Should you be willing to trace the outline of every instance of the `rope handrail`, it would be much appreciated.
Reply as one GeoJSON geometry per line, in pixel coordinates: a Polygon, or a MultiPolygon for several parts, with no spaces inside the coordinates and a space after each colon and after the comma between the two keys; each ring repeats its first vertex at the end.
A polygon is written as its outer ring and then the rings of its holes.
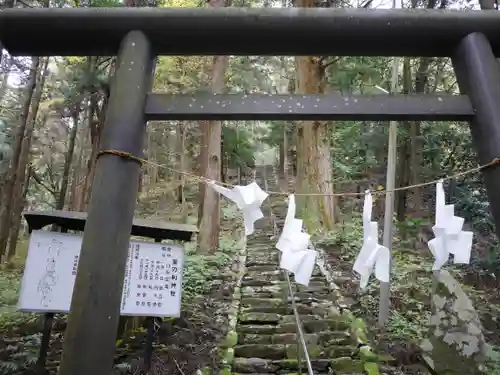
{"type": "MultiPolygon", "coordinates": [[[[282,270],[285,276],[286,281],[288,289],[288,293],[291,298],[292,308],[294,314],[298,337],[297,347],[298,367],[298,372],[300,375],[301,371],[300,349],[299,344],[302,346],[302,350],[304,354],[308,372],[308,375],[314,375],[310,358],[308,351],[307,346],[305,339],[301,321],[296,302],[295,297],[291,283],[289,273],[287,270],[282,270]]],[[[272,211],[270,211],[270,218],[272,222],[273,228],[273,235],[277,238],[279,230],[276,223],[276,219],[272,211]]],[[[264,166],[262,169],[264,171],[263,181],[266,191],[268,186],[267,178],[265,168],[264,166]]]]}

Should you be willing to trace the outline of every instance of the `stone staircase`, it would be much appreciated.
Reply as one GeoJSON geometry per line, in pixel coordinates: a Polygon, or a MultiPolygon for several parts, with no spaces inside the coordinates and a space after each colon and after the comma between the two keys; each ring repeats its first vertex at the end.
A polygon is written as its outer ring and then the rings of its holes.
{"type": "MultiPolygon", "coordinates": [[[[297,327],[285,275],[279,268],[279,251],[274,248],[276,240],[273,236],[273,222],[268,209],[269,203],[263,208],[265,217],[256,223],[256,232],[247,239],[246,274],[242,277],[240,308],[236,328],[237,342],[234,348],[234,359],[232,363],[232,372],[244,374],[285,374],[296,373],[307,369],[301,347],[297,340],[297,327]]],[[[341,311],[325,277],[321,273],[316,265],[312,280],[308,287],[296,285],[291,277],[295,301],[302,325],[314,374],[363,374],[365,361],[359,357],[358,341],[352,333],[351,323],[341,311]]],[[[265,185],[262,180],[267,174],[267,180],[270,190],[277,190],[275,177],[271,167],[259,167],[257,171],[257,181],[261,187],[265,185]]],[[[271,206],[278,206],[278,200],[283,203],[276,211],[287,212],[284,197],[269,196],[271,206]]],[[[283,218],[278,218],[278,225],[283,223],[283,218]]]]}

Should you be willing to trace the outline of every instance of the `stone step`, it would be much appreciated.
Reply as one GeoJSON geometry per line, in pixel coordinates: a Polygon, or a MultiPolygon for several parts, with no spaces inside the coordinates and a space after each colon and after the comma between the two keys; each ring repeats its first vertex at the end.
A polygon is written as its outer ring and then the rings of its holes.
{"type": "Polygon", "coordinates": [[[236,357],[255,358],[270,359],[274,360],[285,359],[287,358],[287,346],[283,344],[273,344],[269,345],[265,344],[248,344],[246,345],[238,345],[234,347],[234,353],[236,357]]]}
{"type": "MultiPolygon", "coordinates": [[[[244,358],[236,357],[233,364],[233,371],[237,373],[249,374],[252,373],[284,373],[296,371],[298,369],[299,365],[298,361],[292,359],[276,360],[257,358],[244,358]]],[[[331,367],[330,363],[331,361],[327,359],[311,360],[311,364],[314,371],[320,371],[327,372],[327,369],[331,367]]],[[[301,368],[306,371],[307,368],[305,361],[301,361],[301,368]]]]}
{"type": "Polygon", "coordinates": [[[265,285],[263,286],[255,286],[257,287],[250,286],[246,286],[242,287],[241,292],[243,296],[257,296],[263,298],[267,297],[268,298],[286,298],[287,290],[284,285],[265,285]]]}
{"type": "MultiPolygon", "coordinates": [[[[277,360],[284,359],[296,359],[298,351],[302,352],[302,348],[295,343],[289,344],[252,344],[238,345],[234,347],[234,353],[236,357],[245,358],[257,358],[277,360]]],[[[349,357],[355,355],[357,350],[356,346],[339,345],[324,347],[322,347],[317,344],[308,344],[308,351],[310,358],[317,359],[328,359],[345,357],[349,357]]]]}
{"type": "Polygon", "coordinates": [[[270,260],[261,260],[257,262],[246,262],[245,266],[248,270],[249,267],[256,267],[260,266],[265,267],[271,267],[274,269],[279,269],[278,264],[280,263],[270,260]]]}
{"type": "Polygon", "coordinates": [[[244,276],[242,279],[242,283],[241,284],[244,288],[245,286],[254,287],[260,287],[274,285],[281,285],[285,281],[283,280],[276,279],[272,280],[263,280],[255,279],[251,277],[244,276]]]}
{"type": "Polygon", "coordinates": [[[263,305],[251,306],[245,307],[241,306],[240,311],[240,313],[273,313],[277,314],[282,315],[292,314],[293,312],[292,308],[290,306],[282,305],[275,306],[271,304],[267,304],[269,305],[263,305]]]}
{"type": "MultiPolygon", "coordinates": [[[[297,341],[297,333],[267,334],[250,334],[238,333],[238,345],[253,344],[295,344],[297,341]]],[[[344,345],[350,345],[353,341],[348,332],[340,331],[324,331],[322,332],[304,334],[304,339],[309,343],[316,343],[323,346],[344,345]]]]}
{"type": "MultiPolygon", "coordinates": [[[[274,292],[285,289],[284,290],[288,291],[288,285],[286,281],[281,281],[273,280],[275,281],[255,280],[254,278],[246,276],[242,281],[243,285],[247,284],[247,289],[243,288],[242,292],[245,293],[245,289],[250,293],[274,292]]],[[[325,282],[319,281],[313,281],[307,288],[302,286],[297,286],[292,282],[291,284],[293,292],[300,293],[318,294],[321,295],[330,294],[330,289],[325,282]]]]}
{"type": "MultiPolygon", "coordinates": [[[[267,325],[264,321],[263,324],[254,324],[252,321],[248,320],[244,323],[240,320],[236,329],[237,333],[264,334],[289,333],[296,333],[296,326],[295,321],[287,323],[277,323],[276,320],[270,321],[267,325]]],[[[324,331],[345,331],[349,329],[349,324],[341,319],[315,319],[311,320],[307,319],[302,319],[302,322],[304,333],[312,333],[324,331]]],[[[269,319],[276,319],[275,314],[270,314],[269,319]]]]}
{"type": "Polygon", "coordinates": [[[283,277],[284,279],[284,275],[282,271],[277,267],[275,267],[277,268],[269,271],[259,271],[261,270],[253,271],[252,270],[247,268],[245,275],[253,278],[258,277],[283,277]]]}
{"type": "Polygon", "coordinates": [[[250,312],[248,313],[241,313],[239,316],[239,322],[243,324],[277,324],[281,321],[283,316],[279,314],[275,313],[255,312],[250,312]]]}
{"type": "Polygon", "coordinates": [[[252,250],[252,252],[254,251],[262,253],[267,253],[280,254],[281,252],[277,249],[276,249],[274,241],[268,237],[262,241],[256,242],[253,241],[249,243],[250,244],[246,247],[252,250]]]}
{"type": "MultiPolygon", "coordinates": [[[[289,298],[289,292],[286,284],[280,285],[247,286],[243,286],[241,291],[242,295],[246,297],[267,298],[289,298]]],[[[332,301],[335,299],[335,295],[326,287],[313,291],[294,291],[294,297],[299,300],[306,300],[319,301],[323,300],[328,301],[332,301]]]]}
{"type": "Polygon", "coordinates": [[[263,266],[269,266],[278,267],[279,261],[275,259],[265,258],[263,259],[255,260],[251,260],[247,259],[246,263],[246,267],[263,266]]]}
{"type": "Polygon", "coordinates": [[[279,260],[280,256],[281,252],[280,252],[269,247],[264,249],[256,248],[249,248],[247,247],[248,252],[247,253],[248,257],[249,257],[253,260],[262,258],[263,257],[267,257],[278,258],[279,260]]]}
{"type": "MultiPolygon", "coordinates": [[[[269,235],[262,235],[258,237],[253,237],[248,243],[248,247],[253,249],[260,250],[264,250],[269,249],[273,251],[280,251],[275,248],[274,243],[273,244],[269,235]]],[[[266,230],[268,228],[262,228],[262,230],[266,230]]]]}
{"type": "Polygon", "coordinates": [[[272,265],[263,265],[265,266],[259,265],[255,265],[257,266],[251,266],[247,267],[247,271],[250,272],[261,272],[259,273],[273,271],[279,270],[281,273],[281,271],[278,266],[279,265],[270,266],[272,265]]]}

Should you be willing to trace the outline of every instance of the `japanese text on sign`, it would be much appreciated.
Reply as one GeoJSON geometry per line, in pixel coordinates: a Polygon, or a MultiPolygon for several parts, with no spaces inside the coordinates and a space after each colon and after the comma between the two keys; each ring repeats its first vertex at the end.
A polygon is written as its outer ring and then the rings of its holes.
{"type": "MultiPolygon", "coordinates": [[[[131,241],[129,246],[124,278],[121,306],[121,314],[133,316],[163,316],[176,317],[180,315],[182,279],[182,267],[184,259],[183,246],[148,242],[131,241]]],[[[21,311],[57,312],[69,312],[73,288],[77,272],[81,245],[81,237],[69,234],[41,231],[32,231],[18,306],[21,311]],[[47,267],[40,267],[40,264],[47,264],[47,267]]]]}

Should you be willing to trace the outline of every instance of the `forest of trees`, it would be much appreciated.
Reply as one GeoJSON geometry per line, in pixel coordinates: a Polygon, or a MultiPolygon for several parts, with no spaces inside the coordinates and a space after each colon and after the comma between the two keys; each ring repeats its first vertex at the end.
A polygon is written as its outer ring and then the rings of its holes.
{"type": "MultiPolygon", "coordinates": [[[[162,121],[148,123],[143,157],[151,162],[142,169],[137,216],[199,225],[197,254],[215,254],[222,246],[221,221],[223,217],[218,194],[189,176],[196,175],[219,181],[229,181],[235,172],[243,183],[256,163],[276,161],[283,181],[295,177],[295,192],[361,192],[367,188],[383,189],[386,182],[388,125],[381,122],[281,122],[162,121]],[[296,177],[289,167],[293,160],[296,164],[296,177]]],[[[109,96],[109,83],[115,69],[116,57],[13,57],[3,51],[0,82],[0,255],[3,265],[0,274],[0,303],[19,274],[26,253],[27,229],[21,215],[24,210],[61,210],[86,211],[92,191],[92,185],[109,96]]],[[[391,57],[255,57],[157,57],[153,91],[173,93],[290,93],[309,94],[338,92],[344,94],[381,94],[380,88],[391,91],[391,57]]],[[[398,124],[397,187],[429,181],[478,166],[467,123],[409,121],[398,124]]],[[[474,230],[475,240],[472,264],[464,273],[464,281],[488,293],[487,308],[498,316],[500,300],[496,279],[500,274],[500,252],[481,177],[474,173],[446,183],[447,197],[455,203],[457,211],[474,230]]],[[[1,7],[172,7],[379,7],[378,2],[287,0],[271,1],[209,0],[205,3],[191,0],[125,1],[112,0],[66,1],[5,0],[1,7]]],[[[434,186],[397,191],[395,211],[395,249],[419,254],[427,253],[426,241],[432,237],[430,231],[434,218],[434,186]]],[[[348,197],[337,198],[331,195],[321,196],[300,196],[298,202],[300,214],[310,232],[320,237],[337,236],[339,232],[350,241],[343,228],[350,228],[360,217],[360,199],[348,197]]],[[[402,93],[458,93],[458,87],[449,58],[401,58],[398,91],[402,93]]],[[[479,4],[450,0],[413,0],[403,3],[404,8],[449,9],[496,9],[495,0],[480,0],[479,4]]],[[[383,199],[375,199],[375,215],[378,221],[383,217],[383,199]]],[[[0,309],[0,325],[7,324],[2,314],[12,311],[0,309]]],[[[491,330],[497,333],[500,329],[495,318],[491,330]]]]}

